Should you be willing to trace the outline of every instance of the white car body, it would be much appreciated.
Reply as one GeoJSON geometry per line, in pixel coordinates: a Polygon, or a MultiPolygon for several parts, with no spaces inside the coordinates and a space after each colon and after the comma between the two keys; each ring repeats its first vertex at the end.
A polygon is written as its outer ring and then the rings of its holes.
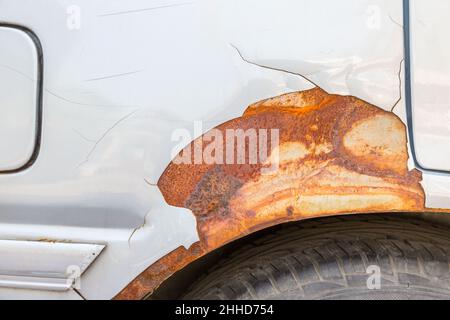
{"type": "MultiPolygon", "coordinates": [[[[186,129],[196,138],[211,128],[240,115],[247,106],[257,101],[285,93],[312,88],[312,84],[297,74],[301,74],[331,93],[353,95],[386,110],[392,110],[408,124],[404,89],[405,79],[403,14],[403,0],[195,0],[191,1],[145,0],[77,0],[0,0],[0,30],[9,26],[20,26],[33,32],[42,46],[42,117],[39,152],[33,163],[22,170],[2,173],[0,177],[0,274],[0,298],[110,299],[154,262],[180,246],[188,247],[198,240],[195,218],[189,210],[168,206],[155,184],[175,153],[189,142],[173,139],[174,131],[186,129]],[[52,286],[52,277],[64,279],[64,268],[74,264],[73,257],[85,258],[83,252],[100,255],[82,272],[80,289],[52,286]],[[36,271],[44,278],[42,286],[27,285],[27,276],[36,271]],[[66,243],[68,257],[62,257],[55,243],[66,243]],[[9,245],[11,240],[18,246],[16,256],[8,251],[9,245]],[[40,243],[41,250],[27,249],[28,242],[40,243]],[[18,263],[20,254],[26,254],[31,259],[18,263]],[[15,272],[16,282],[8,282],[7,275],[15,272]],[[58,273],[49,267],[59,263],[58,273]]],[[[421,169],[428,208],[450,208],[450,157],[448,94],[450,69],[448,40],[438,36],[450,28],[450,23],[444,14],[449,6],[446,0],[412,0],[410,11],[413,134],[415,155],[410,154],[409,167],[421,169]],[[440,44],[437,50],[431,50],[430,39],[440,44]]],[[[3,163],[0,155],[0,169],[14,169],[14,164],[26,164],[34,149],[28,144],[35,131],[26,131],[21,135],[3,133],[0,149],[17,152],[3,163]]],[[[38,66],[32,63],[16,80],[24,88],[38,84],[38,66]]],[[[17,67],[5,65],[0,52],[0,85],[17,75],[17,67]]],[[[29,128],[33,116],[15,118],[16,127],[29,128]]],[[[30,115],[37,110],[30,100],[16,101],[30,115]]],[[[0,31],[0,48],[11,48],[5,41],[0,31]]],[[[8,122],[0,120],[0,133],[8,122]]],[[[15,110],[2,109],[2,116],[15,110]]]]}

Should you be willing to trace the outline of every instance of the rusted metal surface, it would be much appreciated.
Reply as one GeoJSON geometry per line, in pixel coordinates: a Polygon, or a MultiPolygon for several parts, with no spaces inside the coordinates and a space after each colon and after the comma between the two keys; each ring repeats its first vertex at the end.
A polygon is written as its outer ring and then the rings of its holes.
{"type": "MultiPolygon", "coordinates": [[[[315,217],[352,213],[403,212],[425,210],[425,197],[421,184],[421,173],[416,170],[409,171],[407,165],[408,158],[406,128],[398,117],[377,107],[351,96],[330,95],[318,88],[307,91],[289,94],[259,102],[249,107],[242,116],[218,127],[225,137],[228,129],[279,129],[279,145],[273,146],[267,141],[268,156],[265,161],[251,164],[248,151],[245,155],[245,164],[187,164],[175,159],[167,168],[160,179],[158,185],[169,205],[188,208],[195,214],[200,241],[190,251],[180,248],[151,266],[117,296],[117,298],[142,298],[145,294],[150,293],[172,274],[197,258],[231,241],[266,227],[285,222],[315,217]],[[264,172],[268,167],[272,167],[276,161],[277,170],[264,172]]],[[[192,163],[198,139],[179,154],[180,159],[191,149],[192,163]]],[[[248,140],[245,141],[247,150],[252,148],[248,140]]],[[[208,146],[203,144],[202,151],[208,146]]]]}
{"type": "Polygon", "coordinates": [[[183,247],[178,248],[169,254],[165,256],[148,268],[132,282],[120,293],[114,298],[118,300],[127,300],[142,299],[147,295],[152,293],[157,288],[167,279],[176,272],[197,259],[203,256],[206,252],[201,247],[200,243],[196,243],[188,250],[183,247]]]}

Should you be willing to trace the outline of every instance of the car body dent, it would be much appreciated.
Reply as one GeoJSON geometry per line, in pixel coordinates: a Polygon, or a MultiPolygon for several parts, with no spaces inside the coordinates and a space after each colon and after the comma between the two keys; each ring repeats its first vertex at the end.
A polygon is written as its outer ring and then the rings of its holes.
{"type": "MultiPolygon", "coordinates": [[[[198,237],[194,215],[187,209],[170,207],[165,201],[155,185],[169,163],[177,141],[170,141],[175,129],[193,130],[193,121],[203,121],[203,131],[193,134],[193,139],[229,120],[241,116],[248,105],[272,97],[313,88],[312,84],[299,75],[307,76],[329,93],[353,95],[389,112],[399,99],[399,67],[403,56],[402,17],[402,1],[382,0],[308,1],[221,1],[202,0],[185,3],[173,2],[78,0],[81,26],[69,29],[67,20],[73,12],[66,11],[74,3],[62,0],[49,3],[42,0],[10,1],[0,3],[0,20],[30,28],[40,39],[44,50],[43,119],[42,151],[33,166],[19,174],[0,176],[0,210],[9,212],[5,222],[0,219],[0,239],[34,240],[43,237],[107,245],[105,251],[83,275],[80,292],[88,299],[111,298],[150,265],[164,269],[164,265],[154,263],[163,259],[183,260],[181,252],[199,249],[195,244],[187,249],[198,237]],[[45,7],[45,20],[38,14],[45,7]]],[[[442,197],[442,190],[450,190],[450,180],[424,173],[426,206],[450,207],[450,197],[442,197]]],[[[401,100],[394,111],[403,118],[404,104],[401,100]]]]}

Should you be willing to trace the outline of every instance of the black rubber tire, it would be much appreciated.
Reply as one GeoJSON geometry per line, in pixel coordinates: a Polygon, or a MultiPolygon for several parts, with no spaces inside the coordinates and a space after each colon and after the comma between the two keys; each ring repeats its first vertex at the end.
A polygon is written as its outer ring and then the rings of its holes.
{"type": "Polygon", "coordinates": [[[448,227],[439,226],[420,220],[391,215],[373,216],[352,216],[309,221],[296,224],[279,230],[274,234],[263,237],[234,253],[223,260],[194,284],[183,298],[190,299],[236,300],[265,299],[320,299],[346,300],[363,299],[389,300],[394,299],[450,299],[450,231],[448,227]],[[370,275],[366,271],[371,264],[381,268],[381,290],[368,290],[367,281],[370,275]]]}

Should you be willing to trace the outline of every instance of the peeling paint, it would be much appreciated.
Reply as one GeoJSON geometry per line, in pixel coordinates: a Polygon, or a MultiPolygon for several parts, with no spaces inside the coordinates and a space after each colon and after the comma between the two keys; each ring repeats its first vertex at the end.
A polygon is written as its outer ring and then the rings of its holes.
{"type": "Polygon", "coordinates": [[[74,128],[72,130],[79,136],[84,140],[87,142],[91,143],[95,143],[96,141],[97,140],[91,139],[85,136],[80,132],[74,128]]]}
{"type": "Polygon", "coordinates": [[[155,183],[150,182],[148,179],[144,178],[144,181],[147,185],[155,187],[158,185],[155,183]]]}
{"type": "MultiPolygon", "coordinates": [[[[268,158],[269,163],[255,164],[182,164],[176,159],[169,165],[159,180],[158,185],[168,205],[190,209],[196,217],[200,241],[189,249],[180,248],[161,259],[145,271],[116,297],[120,299],[139,298],[155,289],[172,274],[197,258],[243,236],[279,223],[323,216],[357,213],[398,212],[416,212],[425,210],[425,195],[420,183],[423,175],[417,170],[409,170],[407,165],[408,157],[406,127],[396,115],[354,97],[328,94],[319,88],[283,95],[262,101],[249,106],[242,116],[217,127],[222,133],[228,129],[275,128],[280,129],[279,169],[271,174],[260,174],[263,165],[271,165],[272,157],[268,158]]],[[[187,148],[194,146],[197,141],[193,141],[187,148]]]]}
{"type": "MultiPolygon", "coordinates": [[[[67,28],[54,28],[53,32],[39,34],[47,56],[56,57],[45,62],[46,76],[44,91],[45,114],[42,158],[33,168],[17,176],[3,176],[1,186],[2,218],[12,225],[18,223],[19,228],[3,228],[7,235],[25,234],[25,230],[32,230],[33,234],[67,238],[107,241],[109,249],[84,279],[82,293],[88,298],[110,298],[151,264],[183,244],[198,241],[194,215],[187,209],[166,207],[164,199],[152,196],[152,189],[143,183],[143,177],[155,185],[171,159],[170,133],[179,128],[191,129],[192,121],[206,121],[208,129],[241,115],[248,104],[285,93],[312,88],[309,83],[293,73],[297,72],[311,79],[328,92],[356,96],[390,112],[397,99],[397,68],[402,55],[402,29],[390,20],[402,23],[402,1],[379,0],[263,1],[218,0],[197,1],[191,6],[153,10],[157,6],[170,5],[191,0],[176,0],[169,3],[138,3],[106,1],[100,6],[88,0],[81,0],[76,3],[83,10],[82,28],[68,37],[67,28]],[[143,111],[115,129],[100,143],[87,164],[78,170],[93,145],[73,132],[72,127],[94,142],[119,118],[138,107],[143,111]],[[130,77],[98,82],[83,82],[87,79],[133,70],[144,70],[130,77]],[[292,72],[292,74],[261,68],[242,61],[230,43],[238,47],[246,60],[292,72]],[[147,226],[133,235],[131,248],[126,244],[132,230],[141,223],[149,206],[153,211],[147,218],[147,226]],[[367,25],[371,20],[366,8],[378,7],[376,25],[367,25]],[[105,231],[89,235],[79,226],[87,226],[105,231]],[[114,34],[115,41],[107,41],[108,34],[114,34]],[[132,91],[123,89],[132,81],[132,91]],[[167,22],[172,16],[174,21],[168,29],[167,22]],[[130,23],[122,22],[131,17],[130,23]],[[123,60],[125,52],[129,59],[123,60]]],[[[39,15],[25,15],[16,1],[2,2],[2,18],[38,30],[46,30],[50,24],[39,15]]],[[[449,198],[444,196],[444,191],[449,189],[449,182],[439,176],[424,173],[427,205],[448,208],[449,198]]],[[[28,12],[39,12],[44,1],[29,1],[28,12]]],[[[287,206],[286,214],[295,217],[295,206],[287,206]]],[[[397,114],[403,115],[403,102],[394,109],[397,114]]],[[[314,150],[330,149],[326,144],[314,150]]],[[[289,149],[302,142],[294,142],[289,149]]]]}

